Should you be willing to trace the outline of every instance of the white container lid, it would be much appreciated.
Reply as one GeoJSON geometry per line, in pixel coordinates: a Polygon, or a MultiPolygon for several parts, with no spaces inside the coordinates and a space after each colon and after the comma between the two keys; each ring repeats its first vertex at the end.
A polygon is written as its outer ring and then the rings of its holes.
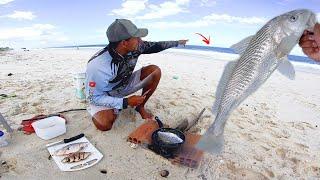
{"type": "Polygon", "coordinates": [[[31,124],[35,131],[36,135],[42,139],[47,140],[54,138],[67,132],[66,131],[65,119],[62,118],[58,116],[53,116],[37,121],[36,121],[31,124]]]}

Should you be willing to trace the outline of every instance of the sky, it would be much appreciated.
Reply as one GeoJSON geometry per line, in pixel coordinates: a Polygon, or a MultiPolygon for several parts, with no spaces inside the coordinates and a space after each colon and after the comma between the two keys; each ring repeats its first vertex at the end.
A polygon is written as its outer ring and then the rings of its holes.
{"type": "MultiPolygon", "coordinates": [[[[155,41],[189,39],[188,45],[200,45],[207,46],[229,47],[248,36],[255,34],[267,21],[276,16],[291,10],[304,8],[309,9],[316,13],[320,21],[320,0],[236,0],[126,0],[22,0],[0,0],[0,47],[27,48],[37,48],[59,46],[96,44],[107,44],[106,30],[113,21],[118,18],[124,18],[129,19],[139,27],[148,29],[150,34],[142,40],[155,41]],[[210,35],[211,43],[207,45],[203,42],[201,37],[194,33],[202,33],[207,39],[210,35]]],[[[301,49],[296,47],[291,54],[302,55],[301,49]]]]}

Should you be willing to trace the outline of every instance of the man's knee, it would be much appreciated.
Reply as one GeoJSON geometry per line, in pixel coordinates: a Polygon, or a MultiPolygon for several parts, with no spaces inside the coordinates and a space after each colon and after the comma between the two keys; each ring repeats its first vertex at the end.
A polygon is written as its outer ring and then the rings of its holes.
{"type": "Polygon", "coordinates": [[[156,65],[149,65],[147,66],[142,69],[142,73],[147,75],[148,74],[155,73],[159,75],[161,75],[161,69],[156,65]]]}
{"type": "Polygon", "coordinates": [[[161,69],[156,65],[150,65],[153,72],[157,74],[157,75],[161,75],[161,69]]]}
{"type": "Polygon", "coordinates": [[[114,122],[116,118],[116,115],[113,114],[113,110],[102,110],[104,111],[100,111],[97,113],[92,117],[93,122],[97,129],[98,129],[102,131],[106,131],[111,130],[114,122]]]}
{"type": "Polygon", "coordinates": [[[159,81],[161,77],[161,70],[158,66],[154,65],[148,65],[150,66],[143,67],[141,73],[140,79],[142,80],[149,76],[151,76],[153,82],[155,81],[159,81]]]}
{"type": "Polygon", "coordinates": [[[159,81],[161,77],[161,70],[158,66],[154,65],[150,65],[150,72],[151,70],[150,74],[153,74],[153,80],[155,81],[159,81]]]}
{"type": "Polygon", "coordinates": [[[105,125],[103,125],[98,127],[99,126],[96,126],[97,128],[98,129],[102,131],[108,131],[112,129],[113,123],[111,124],[112,123],[105,125]]]}
{"type": "Polygon", "coordinates": [[[93,122],[96,128],[102,131],[108,131],[112,129],[113,123],[113,122],[104,123],[100,121],[93,117],[92,120],[93,118],[93,122]]]}

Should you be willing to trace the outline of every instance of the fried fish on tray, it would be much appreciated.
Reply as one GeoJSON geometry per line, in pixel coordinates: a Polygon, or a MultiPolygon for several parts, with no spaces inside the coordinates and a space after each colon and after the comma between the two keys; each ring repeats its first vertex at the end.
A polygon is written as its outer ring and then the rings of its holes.
{"type": "Polygon", "coordinates": [[[65,163],[69,163],[78,162],[83,160],[87,158],[91,155],[91,152],[75,152],[77,153],[72,153],[68,155],[64,159],[63,158],[61,162],[65,163]]]}

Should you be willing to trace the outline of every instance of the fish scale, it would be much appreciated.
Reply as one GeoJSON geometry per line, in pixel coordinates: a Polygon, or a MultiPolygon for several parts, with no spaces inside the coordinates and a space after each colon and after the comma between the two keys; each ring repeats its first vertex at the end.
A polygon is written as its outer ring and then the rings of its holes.
{"type": "MultiPolygon", "coordinates": [[[[213,111],[216,111],[216,116],[213,123],[202,137],[197,146],[199,148],[212,153],[219,153],[222,151],[224,140],[223,133],[226,122],[231,112],[243,101],[260,87],[280,65],[286,63],[287,59],[286,57],[295,45],[305,29],[314,27],[316,21],[315,14],[308,10],[295,10],[273,18],[265,25],[253,36],[242,41],[234,46],[240,53],[240,57],[237,62],[227,64],[225,70],[219,83],[217,92],[216,93],[216,102],[213,107],[213,111]],[[294,17],[295,21],[291,21],[290,17],[294,17]],[[246,45],[247,47],[241,46],[246,45]]],[[[289,61],[287,65],[289,69],[291,67],[289,61]]]]}
{"type": "MultiPolygon", "coordinates": [[[[268,48],[266,43],[259,43],[262,42],[268,42],[271,37],[270,34],[270,26],[266,26],[257,33],[257,38],[252,40],[251,43],[252,44],[246,51],[243,56],[241,56],[236,67],[235,71],[230,80],[230,84],[226,88],[226,92],[224,96],[228,96],[228,93],[234,94],[236,98],[242,95],[245,91],[249,89],[253,79],[258,78],[262,83],[267,77],[262,75],[262,78],[256,77],[256,71],[251,71],[258,69],[262,61],[263,63],[264,54],[263,52],[268,48]],[[231,91],[235,91],[235,93],[229,92],[231,91]]],[[[221,103],[231,103],[230,99],[227,101],[221,103]]],[[[224,106],[228,107],[231,105],[226,105],[224,106]]],[[[232,101],[236,104],[237,102],[232,101]]],[[[275,70],[273,68],[272,72],[275,70]]],[[[256,82],[259,83],[259,81],[256,82]]]]}

